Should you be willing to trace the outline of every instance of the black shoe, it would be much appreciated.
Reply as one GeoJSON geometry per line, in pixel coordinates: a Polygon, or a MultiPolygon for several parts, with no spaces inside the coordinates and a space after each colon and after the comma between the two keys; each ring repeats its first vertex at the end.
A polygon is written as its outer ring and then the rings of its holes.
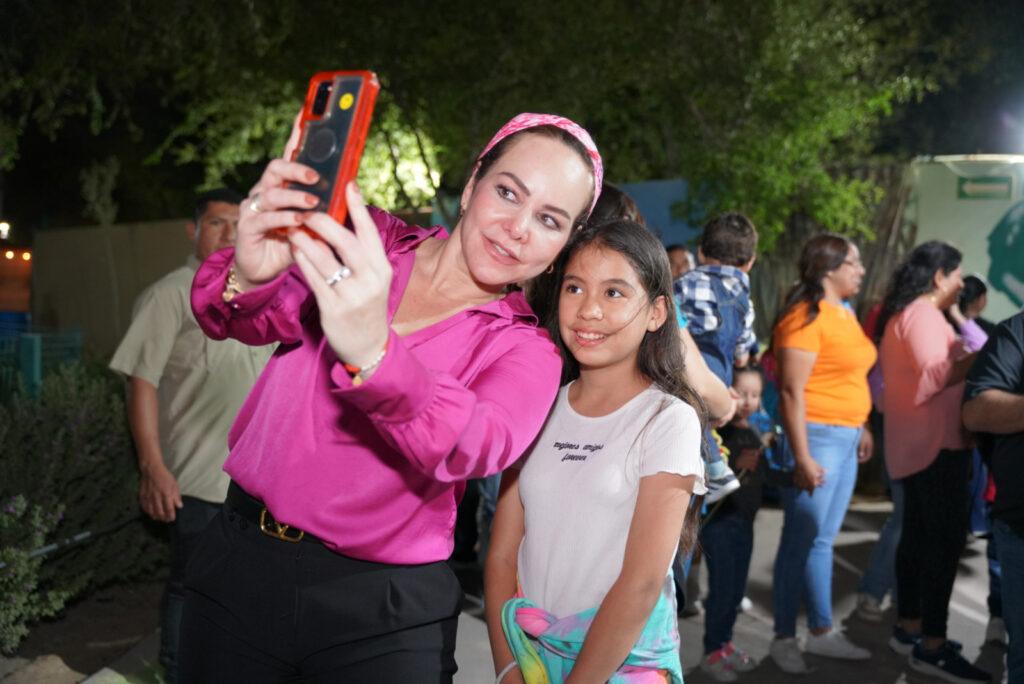
{"type": "Polygon", "coordinates": [[[919,643],[914,646],[908,660],[909,666],[914,670],[959,684],[991,683],[991,678],[990,674],[974,666],[962,656],[956,646],[947,641],[935,650],[925,650],[919,643]]]}
{"type": "Polygon", "coordinates": [[[914,648],[919,642],[921,638],[920,633],[916,634],[911,634],[898,624],[894,626],[892,635],[888,642],[890,649],[901,655],[910,655],[914,648]]]}

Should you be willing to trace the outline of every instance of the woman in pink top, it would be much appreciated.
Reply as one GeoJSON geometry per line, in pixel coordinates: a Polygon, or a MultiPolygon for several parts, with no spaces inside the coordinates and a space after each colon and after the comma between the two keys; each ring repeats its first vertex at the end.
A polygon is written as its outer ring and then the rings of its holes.
{"type": "Polygon", "coordinates": [[[451,681],[461,589],[444,561],[450,555],[456,508],[468,479],[498,472],[519,458],[541,427],[557,391],[561,366],[558,353],[521,295],[507,287],[544,272],[591,210],[602,181],[601,159],[588,133],[571,121],[552,115],[524,114],[507,123],[484,150],[461,197],[460,218],[449,239],[443,228],[411,227],[383,211],[365,207],[354,184],[347,188],[350,229],[314,211],[315,197],[283,183],[316,183],[312,169],[283,159],[272,161],[244,204],[235,247],[208,258],[194,280],[192,302],[200,324],[212,338],[233,337],[249,344],[281,343],[232,427],[225,469],[233,479],[224,510],[207,531],[186,577],[181,676],[187,682],[350,681],[451,681]]]}
{"type": "Polygon", "coordinates": [[[909,655],[909,665],[916,670],[960,682],[989,682],[989,676],[962,658],[956,644],[946,639],[948,605],[968,529],[968,483],[971,453],[969,438],[961,424],[960,407],[966,374],[974,355],[968,355],[942,312],[955,302],[961,286],[960,252],[949,244],[933,241],[915,247],[898,267],[884,301],[877,328],[881,335],[880,354],[884,383],[883,395],[886,423],[884,451],[889,476],[902,481],[904,496],[903,528],[895,560],[899,618],[889,645],[894,651],[909,655]]]}

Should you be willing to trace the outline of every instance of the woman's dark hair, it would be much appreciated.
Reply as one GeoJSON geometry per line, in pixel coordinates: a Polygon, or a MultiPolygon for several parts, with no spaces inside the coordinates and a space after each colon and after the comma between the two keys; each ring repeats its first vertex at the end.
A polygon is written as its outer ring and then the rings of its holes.
{"type": "Polygon", "coordinates": [[[875,342],[880,342],[888,321],[921,295],[930,292],[934,287],[934,276],[939,271],[947,275],[951,273],[959,267],[962,257],[961,252],[949,243],[937,241],[928,241],[914,248],[896,268],[884,299],[875,330],[875,342]]]}
{"type": "MultiPolygon", "coordinates": [[[[541,125],[520,130],[500,140],[479,159],[473,171],[472,178],[477,179],[483,178],[496,161],[501,158],[512,144],[523,136],[528,135],[537,135],[554,139],[562,142],[574,150],[584,163],[593,178],[594,164],[587,150],[580,141],[570,133],[555,125],[541,125]]],[[[594,188],[585,205],[583,212],[577,216],[573,223],[573,227],[581,225],[586,221],[594,192],[599,192],[600,188],[594,188]]]]}
{"type": "Polygon", "coordinates": [[[619,219],[628,219],[646,227],[646,222],[635,201],[627,194],[615,185],[605,181],[602,185],[601,193],[587,223],[597,224],[619,219]]]}
{"type": "Polygon", "coordinates": [[[786,295],[783,305],[775,321],[776,326],[793,307],[803,302],[807,303],[807,315],[803,327],[811,324],[820,312],[819,302],[824,298],[825,293],[822,281],[828,273],[839,268],[846,259],[853,244],[848,238],[834,233],[825,233],[812,238],[805,244],[798,262],[798,280],[786,295]]]}
{"type": "MultiPolygon", "coordinates": [[[[551,278],[560,286],[552,289],[544,287],[533,290],[538,294],[546,291],[551,302],[531,301],[535,311],[542,314],[542,322],[560,350],[563,362],[562,384],[580,377],[579,363],[568,350],[560,334],[558,318],[558,300],[566,268],[574,255],[591,246],[615,251],[627,259],[647,293],[649,305],[653,305],[660,297],[664,297],[668,315],[664,324],[657,330],[647,332],[641,342],[637,358],[638,370],[666,393],[677,397],[695,409],[703,427],[707,421],[707,410],[704,402],[688,382],[678,329],[675,324],[672,282],[669,261],[662,243],[647,229],[632,220],[619,219],[601,223],[590,223],[575,234],[556,262],[551,278]]],[[[694,496],[685,518],[681,541],[683,548],[689,550],[695,542],[702,497],[694,496]]]]}
{"type": "Polygon", "coordinates": [[[987,286],[982,278],[977,275],[972,274],[963,278],[963,286],[958,295],[958,304],[961,311],[966,311],[967,308],[982,296],[987,293],[987,286]]]}

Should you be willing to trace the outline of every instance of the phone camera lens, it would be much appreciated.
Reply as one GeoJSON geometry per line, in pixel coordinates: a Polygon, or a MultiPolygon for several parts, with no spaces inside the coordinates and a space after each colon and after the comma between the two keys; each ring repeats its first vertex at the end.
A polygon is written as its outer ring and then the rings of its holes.
{"type": "Polygon", "coordinates": [[[316,116],[321,116],[325,112],[333,86],[332,82],[327,81],[320,83],[317,90],[312,108],[312,114],[316,116]]]}

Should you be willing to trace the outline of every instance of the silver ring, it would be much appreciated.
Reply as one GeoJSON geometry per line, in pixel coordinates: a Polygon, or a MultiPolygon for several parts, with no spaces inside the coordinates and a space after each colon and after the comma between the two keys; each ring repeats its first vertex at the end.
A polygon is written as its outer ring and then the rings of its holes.
{"type": "Polygon", "coordinates": [[[353,274],[350,268],[346,266],[342,266],[325,281],[329,287],[334,285],[344,279],[348,278],[353,274]]]}
{"type": "Polygon", "coordinates": [[[256,193],[250,198],[249,203],[249,209],[255,213],[259,213],[263,211],[263,207],[259,204],[259,194],[261,193],[256,193]]]}

